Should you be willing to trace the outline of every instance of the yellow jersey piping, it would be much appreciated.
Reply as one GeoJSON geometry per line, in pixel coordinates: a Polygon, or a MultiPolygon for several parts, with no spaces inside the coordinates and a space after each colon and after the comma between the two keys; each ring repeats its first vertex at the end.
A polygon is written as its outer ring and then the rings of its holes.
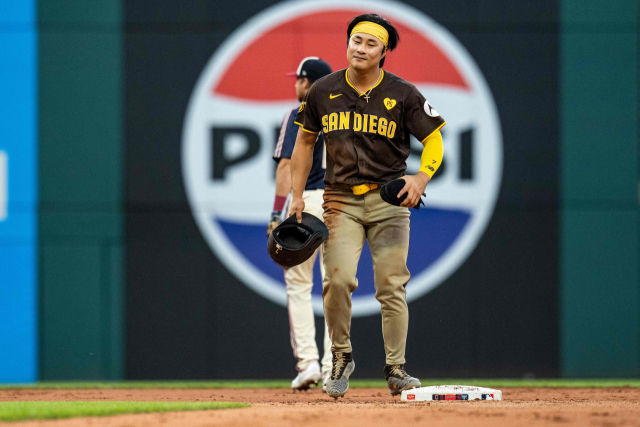
{"type": "Polygon", "coordinates": [[[314,134],[318,134],[320,132],[316,132],[305,129],[303,125],[302,124],[297,122],[298,121],[294,121],[294,125],[295,124],[299,126],[300,126],[303,131],[314,134]]]}
{"type": "Polygon", "coordinates": [[[428,139],[437,131],[439,131],[446,123],[447,122],[443,122],[441,125],[430,134],[421,141],[421,144],[424,146],[427,140],[428,139]]]}

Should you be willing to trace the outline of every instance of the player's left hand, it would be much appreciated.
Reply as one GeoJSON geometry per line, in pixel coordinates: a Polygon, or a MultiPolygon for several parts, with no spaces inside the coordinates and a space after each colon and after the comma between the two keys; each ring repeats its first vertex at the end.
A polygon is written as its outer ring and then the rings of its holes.
{"type": "Polygon", "coordinates": [[[403,194],[407,193],[407,197],[400,206],[405,207],[411,207],[416,206],[419,202],[421,197],[425,191],[427,185],[431,178],[424,172],[420,171],[415,175],[406,175],[402,177],[406,183],[397,196],[399,199],[403,194]]]}

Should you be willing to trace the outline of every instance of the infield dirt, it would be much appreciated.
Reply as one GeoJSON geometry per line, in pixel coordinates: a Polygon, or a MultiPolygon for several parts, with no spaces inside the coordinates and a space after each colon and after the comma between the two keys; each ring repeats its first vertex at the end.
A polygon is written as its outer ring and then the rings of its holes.
{"type": "Polygon", "coordinates": [[[569,426],[640,426],[640,388],[502,388],[504,401],[401,402],[399,398],[390,397],[387,389],[350,389],[345,397],[335,401],[317,389],[294,394],[288,389],[195,389],[61,390],[9,389],[0,390],[0,401],[231,401],[252,403],[252,408],[223,410],[152,414],[123,415],[101,418],[95,417],[45,421],[34,421],[0,424],[10,426],[58,426],[126,427],[141,426],[247,426],[268,427],[357,426],[370,427],[400,425],[457,426],[541,426],[546,425],[569,426]]]}

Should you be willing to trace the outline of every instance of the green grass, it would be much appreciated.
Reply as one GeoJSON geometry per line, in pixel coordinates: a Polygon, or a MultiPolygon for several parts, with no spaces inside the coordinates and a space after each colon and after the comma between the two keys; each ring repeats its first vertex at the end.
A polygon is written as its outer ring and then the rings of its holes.
{"type": "MultiPolygon", "coordinates": [[[[290,388],[290,380],[213,380],[211,381],[125,381],[103,382],[41,382],[30,384],[6,384],[0,385],[0,389],[142,389],[231,389],[254,388],[290,388]]],[[[640,387],[640,379],[428,379],[422,378],[423,386],[446,384],[460,384],[495,388],[506,387],[640,387]]],[[[385,380],[364,380],[352,379],[349,387],[358,388],[383,388],[387,386],[385,380]]]]}
{"type": "Polygon", "coordinates": [[[23,389],[224,389],[267,388],[271,389],[280,388],[289,388],[292,381],[282,380],[223,380],[201,381],[193,380],[195,381],[109,381],[99,382],[87,381],[65,382],[50,382],[46,381],[29,384],[0,384],[0,389],[16,388],[23,389]]]}
{"type": "Polygon", "coordinates": [[[96,416],[109,416],[122,414],[179,411],[186,411],[220,409],[242,408],[251,406],[245,403],[219,402],[124,402],[62,401],[58,402],[40,401],[32,401],[30,402],[0,402],[0,421],[38,420],[96,416]]]}

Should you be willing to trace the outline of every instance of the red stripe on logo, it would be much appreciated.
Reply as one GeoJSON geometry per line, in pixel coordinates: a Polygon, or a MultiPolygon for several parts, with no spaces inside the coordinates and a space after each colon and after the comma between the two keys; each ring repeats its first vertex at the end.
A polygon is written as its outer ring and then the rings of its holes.
{"type": "MultiPolygon", "coordinates": [[[[313,13],[294,18],[268,31],[239,52],[215,88],[211,88],[212,93],[254,101],[278,101],[295,99],[294,79],[287,76],[288,72],[295,71],[303,58],[309,56],[318,56],[328,62],[335,71],[348,67],[346,59],[346,25],[353,17],[369,11],[355,9],[351,11],[340,10],[313,13]]],[[[394,24],[400,33],[401,41],[393,52],[389,53],[383,68],[416,85],[423,84],[440,84],[469,89],[468,85],[457,68],[443,51],[430,40],[402,23],[394,19],[394,24]]]]}

